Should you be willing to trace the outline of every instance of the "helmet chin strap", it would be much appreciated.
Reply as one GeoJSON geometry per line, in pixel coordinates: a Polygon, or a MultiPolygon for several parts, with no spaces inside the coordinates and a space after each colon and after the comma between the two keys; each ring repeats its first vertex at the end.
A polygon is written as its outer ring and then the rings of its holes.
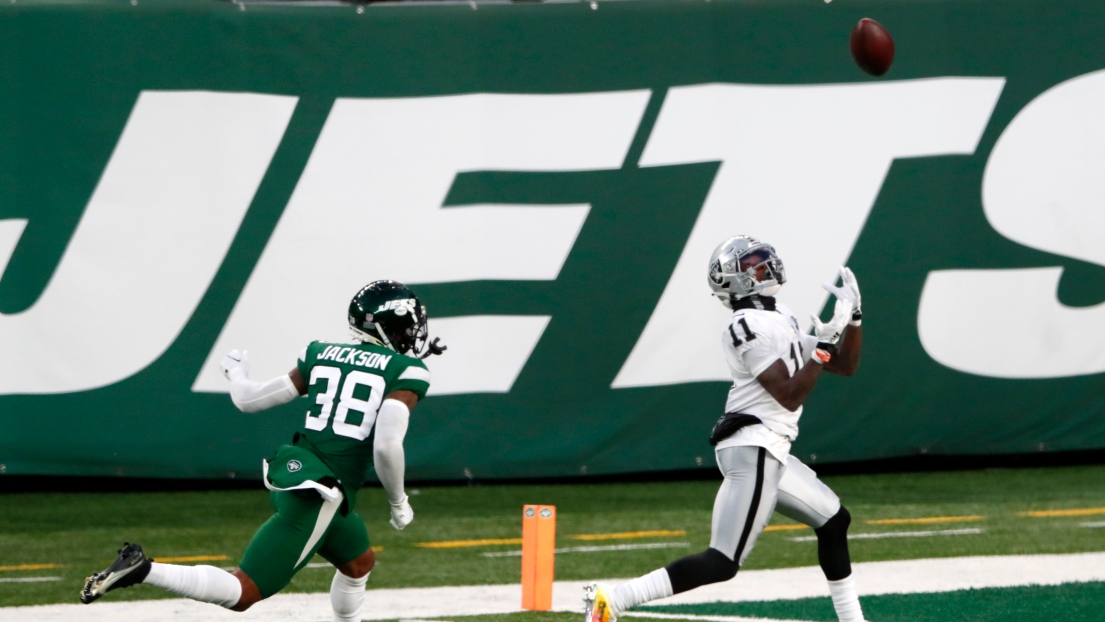
{"type": "MultiPolygon", "coordinates": [[[[390,343],[386,340],[386,337],[382,340],[365,332],[351,326],[350,331],[353,337],[363,342],[383,347],[394,350],[390,343]]],[[[380,333],[379,327],[373,323],[373,327],[380,333]]]]}

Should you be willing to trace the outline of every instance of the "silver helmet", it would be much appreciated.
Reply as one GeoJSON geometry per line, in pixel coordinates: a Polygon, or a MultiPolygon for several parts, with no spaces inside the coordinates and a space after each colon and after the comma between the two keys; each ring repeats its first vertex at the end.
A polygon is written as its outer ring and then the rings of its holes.
{"type": "Polygon", "coordinates": [[[709,266],[708,279],[713,294],[719,298],[725,306],[732,308],[732,301],[753,295],[774,296],[786,281],[783,263],[772,246],[749,236],[736,236],[721,243],[712,253],[709,266]]]}

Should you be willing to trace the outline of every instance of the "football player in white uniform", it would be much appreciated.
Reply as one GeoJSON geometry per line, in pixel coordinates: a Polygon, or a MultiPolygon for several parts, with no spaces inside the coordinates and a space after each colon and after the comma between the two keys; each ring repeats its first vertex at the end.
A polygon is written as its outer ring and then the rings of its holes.
{"type": "Polygon", "coordinates": [[[789,453],[792,441],[796,440],[802,407],[822,371],[848,376],[857,371],[862,343],[860,293],[856,280],[849,268],[840,268],[843,286],[824,285],[837,299],[833,319],[825,325],[813,315],[813,335],[803,334],[793,313],[773,298],[786,281],[783,263],[771,246],[751,237],[739,235],[720,244],[711,256],[708,278],[714,294],[733,312],[721,334],[724,355],[733,377],[724,414],[714,427],[710,441],[724,479],[714,503],[710,546],[703,552],[682,558],[667,566],[613,588],[593,583],[586,588],[586,622],[614,622],[619,614],[636,605],[735,577],[775,510],[816,530],[819,562],[826,577],[836,613],[841,622],[864,621],[852,574],[847,539],[850,516],[836,495],[810,469],[789,453]]]}

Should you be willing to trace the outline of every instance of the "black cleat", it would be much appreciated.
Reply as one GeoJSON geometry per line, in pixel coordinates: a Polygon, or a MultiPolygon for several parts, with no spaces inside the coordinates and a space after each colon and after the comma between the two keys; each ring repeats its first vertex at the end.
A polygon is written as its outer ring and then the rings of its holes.
{"type": "Polygon", "coordinates": [[[118,557],[108,568],[101,572],[94,574],[87,579],[85,585],[80,594],[81,603],[89,604],[111,590],[128,587],[142,582],[148,574],[153,560],[145,555],[139,544],[124,543],[124,547],[118,551],[118,557]]]}

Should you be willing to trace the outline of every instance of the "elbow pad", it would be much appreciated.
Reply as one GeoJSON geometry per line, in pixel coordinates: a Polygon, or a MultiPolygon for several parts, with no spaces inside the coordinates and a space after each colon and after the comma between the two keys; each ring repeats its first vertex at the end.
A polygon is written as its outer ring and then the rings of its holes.
{"type": "Polygon", "coordinates": [[[253,413],[287,403],[298,397],[299,393],[288,375],[283,375],[263,383],[253,381],[241,374],[233,374],[230,392],[233,403],[243,412],[253,413]]]}

